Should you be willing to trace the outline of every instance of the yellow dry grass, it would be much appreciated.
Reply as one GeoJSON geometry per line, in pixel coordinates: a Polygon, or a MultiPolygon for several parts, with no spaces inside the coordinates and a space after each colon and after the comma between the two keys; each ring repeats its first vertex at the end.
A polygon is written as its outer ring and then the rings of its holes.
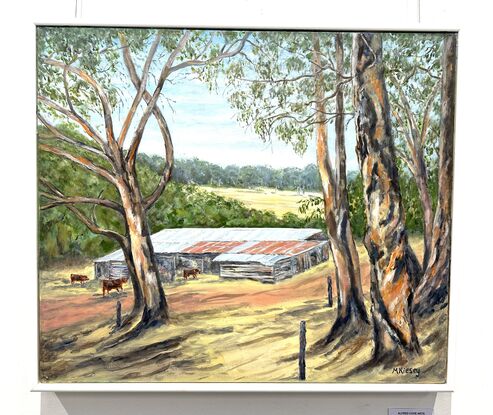
{"type": "MultiPolygon", "coordinates": [[[[149,329],[137,338],[107,351],[100,348],[101,339],[109,335],[109,324],[101,319],[43,334],[41,345],[41,379],[49,382],[296,382],[298,373],[299,323],[305,319],[307,327],[307,382],[441,383],[445,380],[446,365],[447,308],[426,319],[417,322],[417,328],[423,351],[422,355],[409,360],[403,366],[420,368],[420,377],[413,374],[396,375],[391,367],[377,366],[354,371],[357,367],[369,361],[372,349],[371,330],[349,340],[336,350],[331,347],[316,348],[315,343],[326,335],[336,315],[336,308],[327,308],[323,282],[328,273],[333,273],[332,264],[324,263],[292,278],[274,285],[266,285],[252,281],[224,281],[216,276],[201,276],[200,280],[174,284],[165,288],[172,304],[175,297],[194,298],[205,309],[189,312],[178,312],[171,307],[171,320],[168,325],[149,329]],[[234,300],[226,301],[230,296],[236,296],[234,300]]],[[[42,295],[60,295],[60,289],[49,278],[42,295]]],[[[421,251],[421,243],[415,239],[415,243],[421,251]]],[[[42,273],[42,279],[50,273],[42,273]]]]}
{"type": "Polygon", "coordinates": [[[280,217],[286,213],[291,213],[299,215],[299,201],[312,196],[320,196],[315,192],[306,192],[302,196],[295,191],[279,190],[271,188],[264,188],[260,187],[253,189],[227,188],[219,187],[202,187],[203,189],[223,197],[228,198],[236,199],[244,203],[247,207],[260,210],[268,210],[273,212],[280,217]]]}
{"type": "Polygon", "coordinates": [[[96,292],[99,288],[99,282],[94,279],[94,268],[92,262],[85,261],[69,265],[59,265],[52,267],[48,270],[40,270],[39,275],[39,293],[40,299],[57,298],[89,292],[96,292]],[[70,273],[86,275],[91,279],[82,286],[78,283],[70,284],[70,273]]]}

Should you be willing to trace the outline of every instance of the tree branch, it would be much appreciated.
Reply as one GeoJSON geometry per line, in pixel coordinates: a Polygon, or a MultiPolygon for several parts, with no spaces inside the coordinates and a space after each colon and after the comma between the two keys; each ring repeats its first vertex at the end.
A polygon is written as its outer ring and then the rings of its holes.
{"type": "Polygon", "coordinates": [[[116,186],[116,181],[112,174],[103,168],[96,166],[93,162],[82,156],[76,156],[68,152],[58,148],[45,144],[39,144],[39,149],[43,151],[62,157],[100,176],[116,186]]]}
{"type": "Polygon", "coordinates": [[[197,60],[199,59],[185,61],[178,64],[174,66],[170,69],[170,73],[192,66],[201,66],[216,62],[221,60],[227,58],[233,57],[241,52],[247,40],[251,33],[247,31],[241,40],[238,47],[232,51],[231,50],[232,44],[225,52],[221,53],[217,56],[206,60],[197,60]]]}
{"type": "Polygon", "coordinates": [[[110,103],[106,94],[104,90],[97,81],[92,78],[89,74],[79,68],[64,63],[53,59],[48,58],[44,60],[45,63],[53,66],[61,68],[75,74],[85,81],[95,89],[100,100],[102,105],[105,125],[106,133],[108,142],[114,141],[114,135],[112,119],[112,112],[110,103]]]}
{"type": "Polygon", "coordinates": [[[406,165],[414,177],[416,174],[414,166],[412,162],[406,154],[400,149],[396,147],[395,149],[396,153],[396,154],[406,165]]]}
{"type": "MultiPolygon", "coordinates": [[[[124,236],[114,231],[102,228],[97,225],[78,209],[74,206],[70,204],[66,204],[67,209],[69,209],[81,222],[85,224],[88,229],[93,233],[102,235],[115,240],[122,246],[124,246],[126,241],[124,236]]],[[[40,178],[40,182],[50,191],[53,196],[56,196],[61,199],[64,199],[65,197],[62,192],[58,189],[52,184],[44,178],[40,178]]],[[[56,206],[47,206],[41,206],[39,210],[45,210],[56,206]]]]}
{"type": "Polygon", "coordinates": [[[39,137],[47,139],[55,138],[72,145],[83,150],[90,152],[104,158],[108,160],[108,158],[105,153],[96,148],[86,144],[80,141],[75,140],[65,135],[59,130],[51,124],[38,112],[37,117],[40,121],[53,135],[53,137],[39,137]]]}
{"type": "MultiPolygon", "coordinates": [[[[144,206],[146,210],[153,206],[163,192],[171,177],[174,160],[174,150],[170,132],[166,121],[158,105],[156,105],[153,110],[153,115],[155,116],[163,138],[165,149],[165,165],[159,183],[155,189],[144,201],[144,206]]],[[[142,86],[142,82],[138,75],[129,50],[128,48],[123,48],[123,58],[131,79],[136,89],[140,89],[142,86]]],[[[148,103],[152,100],[150,93],[144,89],[143,99],[148,103]]]]}
{"type": "Polygon", "coordinates": [[[294,82],[303,79],[309,78],[313,78],[313,74],[301,74],[299,75],[291,78],[269,79],[254,79],[240,78],[239,80],[244,82],[257,83],[273,83],[271,84],[280,83],[294,82]]]}
{"type": "Polygon", "coordinates": [[[147,102],[147,106],[142,116],[135,132],[126,158],[128,163],[133,166],[135,163],[137,151],[141,141],[144,130],[148,120],[156,105],[159,96],[164,85],[164,82],[171,72],[171,68],[176,57],[186,45],[190,36],[190,32],[186,31],[178,43],[177,47],[170,54],[166,63],[162,69],[155,89],[151,99],[147,102]]]}
{"type": "Polygon", "coordinates": [[[423,119],[422,127],[420,137],[420,142],[423,147],[426,137],[430,122],[431,111],[434,100],[439,90],[441,82],[437,81],[434,86],[426,102],[423,119]]]}
{"type": "Polygon", "coordinates": [[[78,123],[83,129],[92,139],[98,143],[103,150],[108,149],[104,141],[96,130],[85,120],[81,117],[73,113],[69,110],[61,106],[55,102],[44,96],[38,95],[38,100],[56,111],[64,115],[68,118],[78,123]]]}
{"type": "Polygon", "coordinates": [[[432,78],[436,79],[440,81],[441,79],[441,77],[433,73],[431,69],[422,66],[418,66],[417,69],[419,69],[425,72],[432,78]]]}
{"type": "Polygon", "coordinates": [[[53,193],[40,192],[40,195],[53,201],[49,205],[45,205],[42,210],[62,205],[77,204],[92,204],[112,209],[124,215],[123,207],[119,204],[113,201],[105,199],[98,198],[94,198],[79,196],[65,196],[63,197],[52,194],[53,193]]]}
{"type": "MultiPolygon", "coordinates": [[[[131,124],[137,108],[142,99],[143,95],[146,90],[147,81],[149,73],[150,66],[162,36],[158,33],[155,38],[151,46],[146,60],[143,68],[142,75],[142,80],[139,88],[137,88],[137,92],[130,108],[124,121],[118,140],[118,145],[122,147],[127,133],[129,128],[131,124]]],[[[130,51],[128,49],[128,45],[122,32],[120,35],[120,41],[122,45],[126,45],[125,48],[130,55],[130,51]]]]}
{"type": "MultiPolygon", "coordinates": [[[[351,81],[352,80],[343,80],[336,84],[335,90],[332,94],[324,96],[323,100],[320,102],[324,103],[333,98],[338,94],[342,86],[351,81]]],[[[318,103],[320,101],[315,100],[311,100],[306,103],[308,105],[310,105],[318,103]]]]}
{"type": "Polygon", "coordinates": [[[406,140],[407,146],[411,149],[415,148],[414,147],[413,140],[410,134],[403,121],[398,112],[399,111],[393,110],[392,113],[396,119],[402,130],[406,140]]]}
{"type": "Polygon", "coordinates": [[[405,94],[399,81],[391,71],[386,71],[392,83],[396,88],[398,92],[400,99],[406,114],[406,116],[410,125],[411,132],[411,136],[415,144],[418,144],[419,139],[418,136],[418,130],[416,120],[412,111],[408,100],[405,94]]]}

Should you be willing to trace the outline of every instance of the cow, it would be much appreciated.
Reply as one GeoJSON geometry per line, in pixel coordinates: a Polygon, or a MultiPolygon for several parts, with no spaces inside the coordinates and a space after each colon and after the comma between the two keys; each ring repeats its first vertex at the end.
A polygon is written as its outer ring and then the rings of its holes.
{"type": "Polygon", "coordinates": [[[118,279],[110,279],[102,280],[102,285],[103,296],[104,298],[106,292],[108,295],[111,290],[115,290],[118,292],[123,291],[123,284],[128,282],[128,278],[120,278],[118,279]]]}
{"type": "Polygon", "coordinates": [[[85,284],[83,283],[89,280],[89,279],[86,275],[76,274],[71,274],[70,277],[71,285],[72,285],[77,282],[80,282],[81,286],[85,284]]]}
{"type": "Polygon", "coordinates": [[[183,272],[183,277],[186,281],[190,276],[194,278],[192,279],[197,279],[197,275],[200,274],[200,270],[198,268],[195,268],[191,269],[184,269],[183,272]]]}

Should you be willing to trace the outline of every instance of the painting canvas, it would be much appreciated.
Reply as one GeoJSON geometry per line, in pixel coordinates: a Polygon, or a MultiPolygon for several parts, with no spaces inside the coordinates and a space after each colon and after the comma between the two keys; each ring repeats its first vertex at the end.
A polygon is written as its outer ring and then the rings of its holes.
{"type": "Polygon", "coordinates": [[[447,376],[457,33],[303,31],[37,26],[38,269],[38,377],[41,384],[216,382],[428,384],[446,383],[447,376]]]}

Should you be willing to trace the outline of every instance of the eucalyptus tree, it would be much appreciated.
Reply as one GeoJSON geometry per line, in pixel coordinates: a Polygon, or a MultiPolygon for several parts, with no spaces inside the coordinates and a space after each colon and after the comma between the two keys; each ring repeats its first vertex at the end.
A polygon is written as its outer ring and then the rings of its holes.
{"type": "Polygon", "coordinates": [[[440,122],[438,204],[433,223],[431,253],[429,263],[422,280],[416,290],[415,310],[419,315],[427,314],[447,303],[449,290],[450,262],[451,249],[452,205],[453,158],[455,123],[455,101],[457,66],[457,34],[447,34],[444,39],[443,46],[441,89],[440,122]]]}
{"type": "Polygon", "coordinates": [[[453,35],[433,34],[390,35],[387,45],[385,59],[388,78],[392,87],[390,92],[397,135],[400,146],[397,153],[408,167],[416,181],[421,201],[424,221],[424,234],[423,277],[415,294],[415,309],[420,315],[430,313],[445,304],[448,296],[448,285],[450,269],[452,170],[455,75],[456,46],[453,35]],[[430,170],[438,170],[438,205],[433,212],[430,179],[430,170]]]}
{"type": "Polygon", "coordinates": [[[336,320],[325,339],[326,345],[340,336],[352,336],[369,324],[362,290],[359,259],[350,225],[346,175],[345,124],[351,103],[344,96],[351,81],[347,50],[349,36],[338,33],[273,32],[255,32],[250,39],[241,59],[232,60],[225,69],[229,90],[229,101],[237,111],[239,121],[252,129],[265,142],[275,137],[291,145],[300,155],[307,150],[308,141],[314,134],[316,141],[317,164],[322,186],[325,222],[335,265],[338,296],[338,311],[336,320]],[[335,137],[329,141],[328,123],[335,123],[335,137]]]}
{"type": "Polygon", "coordinates": [[[50,134],[38,134],[38,149],[66,160],[107,182],[113,191],[106,196],[101,193],[91,195],[91,189],[70,189],[70,195],[51,184],[48,177],[40,177],[42,210],[64,206],[94,233],[116,240],[121,246],[133,285],[134,305],[124,324],[124,331],[117,341],[136,336],[143,327],[168,320],[168,309],[165,296],[160,280],[146,214],[164,191],[171,176],[173,165],[173,142],[161,105],[166,92],[165,84],[186,80],[191,70],[198,71],[206,78],[220,61],[238,54],[245,45],[248,33],[174,30],[101,28],[41,27],[38,31],[38,118],[40,126],[50,134]],[[137,156],[150,116],[155,118],[164,143],[165,164],[159,181],[152,192],[144,195],[140,187],[136,165],[137,156]],[[97,209],[113,209],[119,214],[122,231],[103,228],[97,223],[97,209]],[[56,126],[62,119],[84,134],[84,139],[76,139],[56,126]],[[118,132],[116,126],[118,112],[124,111],[118,132]]]}
{"type": "Polygon", "coordinates": [[[438,157],[437,153],[439,129],[439,98],[441,67],[440,59],[443,34],[398,33],[398,34],[384,34],[384,52],[383,59],[386,68],[385,75],[388,82],[389,95],[392,112],[393,128],[396,146],[396,154],[409,170],[416,183],[419,194],[423,216],[423,231],[424,249],[422,267],[426,269],[431,251],[433,219],[434,214],[430,184],[430,171],[435,171],[438,157]]]}
{"type": "Polygon", "coordinates": [[[384,75],[384,67],[382,57],[382,34],[370,33],[355,33],[353,40],[353,70],[354,100],[357,140],[357,153],[364,185],[365,206],[367,221],[367,230],[364,241],[370,260],[371,293],[374,340],[374,362],[389,362],[397,360],[408,354],[419,353],[420,348],[413,321],[412,307],[414,288],[421,271],[419,264],[409,244],[405,225],[404,212],[398,182],[398,173],[395,162],[395,149],[392,134],[392,125],[388,95],[384,75]]]}

